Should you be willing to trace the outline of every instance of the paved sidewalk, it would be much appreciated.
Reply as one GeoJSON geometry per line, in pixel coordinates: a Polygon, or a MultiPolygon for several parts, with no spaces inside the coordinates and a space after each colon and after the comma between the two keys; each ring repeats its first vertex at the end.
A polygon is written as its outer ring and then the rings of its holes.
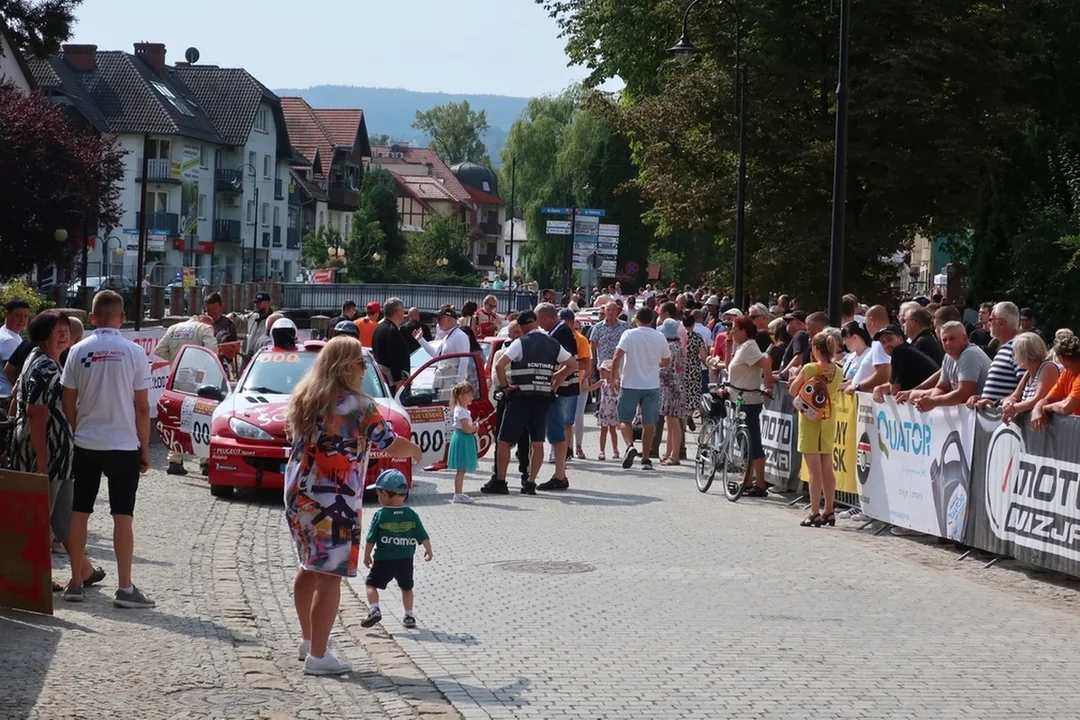
{"type": "MultiPolygon", "coordinates": [[[[466,718],[955,718],[1080,717],[1080,689],[1074,679],[1080,662],[1077,582],[1030,578],[1012,562],[985,571],[976,559],[956,563],[957,551],[927,542],[857,532],[852,524],[814,530],[797,526],[804,514],[777,500],[728,502],[717,488],[705,496],[695,489],[691,466],[658,469],[653,475],[591,460],[571,463],[569,492],[490,498],[475,492],[485,478],[480,472],[466,480],[476,505],[450,505],[452,475],[429,475],[418,482],[411,499],[432,537],[435,560],[416,566],[416,609],[421,628],[410,633],[400,626],[400,596],[392,589],[383,595],[384,626],[466,718]]],[[[595,458],[597,434],[590,430],[586,450],[595,458]]]]}
{"type": "MultiPolygon", "coordinates": [[[[56,595],[56,615],[52,618],[0,609],[0,719],[22,718],[171,718],[453,718],[459,716],[385,632],[362,631],[357,624],[367,610],[345,586],[342,595],[342,617],[331,639],[335,649],[352,663],[355,672],[340,679],[305,677],[295,655],[299,634],[291,598],[295,563],[278,493],[244,494],[232,502],[212,499],[204,482],[196,473],[180,479],[155,470],[142,477],[136,515],[136,555],[133,580],[158,602],[155,610],[120,610],[111,605],[116,579],[111,547],[111,526],[104,490],[91,523],[90,551],[93,562],[104,565],[109,575],[101,587],[89,589],[84,604],[65,603],[56,595]]],[[[164,450],[154,452],[155,468],[165,467],[164,450]]]]}

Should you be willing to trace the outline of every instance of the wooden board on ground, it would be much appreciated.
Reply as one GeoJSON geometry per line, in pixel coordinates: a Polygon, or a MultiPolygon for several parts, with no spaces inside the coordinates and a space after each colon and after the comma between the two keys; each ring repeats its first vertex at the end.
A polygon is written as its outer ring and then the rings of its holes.
{"type": "Polygon", "coordinates": [[[0,607],[9,607],[53,615],[49,496],[48,477],[41,475],[0,469],[0,607]]]}

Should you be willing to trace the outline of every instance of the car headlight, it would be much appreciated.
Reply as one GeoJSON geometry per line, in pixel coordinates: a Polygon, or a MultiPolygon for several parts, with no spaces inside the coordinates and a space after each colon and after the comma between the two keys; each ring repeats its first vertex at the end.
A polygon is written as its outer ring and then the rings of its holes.
{"type": "Polygon", "coordinates": [[[229,421],[230,430],[239,437],[247,439],[258,440],[274,440],[273,436],[256,426],[252,424],[235,417],[231,417],[229,421]]]}

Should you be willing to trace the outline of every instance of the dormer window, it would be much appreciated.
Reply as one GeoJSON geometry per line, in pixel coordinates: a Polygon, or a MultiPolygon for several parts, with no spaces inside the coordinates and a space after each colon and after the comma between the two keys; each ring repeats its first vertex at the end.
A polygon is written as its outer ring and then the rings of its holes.
{"type": "Polygon", "coordinates": [[[482,181],[482,189],[486,192],[490,193],[491,191],[491,187],[489,182],[485,180],[486,181],[482,181]]]}
{"type": "Polygon", "coordinates": [[[267,132],[269,112],[264,108],[260,107],[256,114],[254,121],[254,129],[261,132],[267,132]]]}

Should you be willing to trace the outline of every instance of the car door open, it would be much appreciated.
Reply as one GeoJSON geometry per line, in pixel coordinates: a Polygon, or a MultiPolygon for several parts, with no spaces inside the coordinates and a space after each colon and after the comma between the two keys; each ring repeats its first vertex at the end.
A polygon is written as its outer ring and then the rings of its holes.
{"type": "Polygon", "coordinates": [[[183,347],[173,362],[172,369],[158,404],[158,433],[164,445],[172,451],[195,455],[201,460],[209,457],[209,448],[211,415],[230,390],[224,368],[214,352],[201,346],[188,345],[183,347]]]}

